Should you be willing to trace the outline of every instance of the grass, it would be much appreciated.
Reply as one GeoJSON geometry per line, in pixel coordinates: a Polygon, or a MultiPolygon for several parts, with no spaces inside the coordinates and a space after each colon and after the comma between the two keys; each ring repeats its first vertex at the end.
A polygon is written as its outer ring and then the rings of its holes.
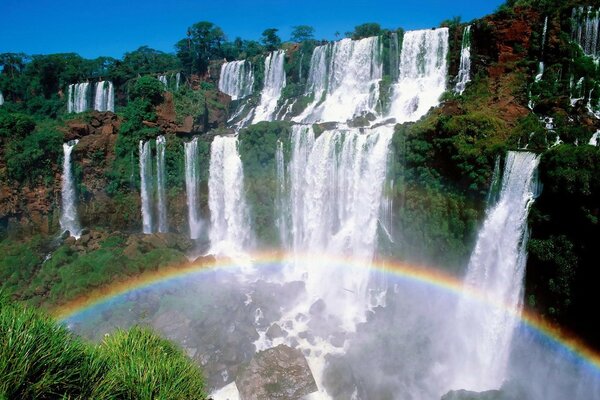
{"type": "Polygon", "coordinates": [[[66,399],[134,399],[138,400],[173,399],[206,399],[204,380],[200,371],[183,353],[178,347],[145,328],[135,327],[128,331],[119,331],[108,337],[98,346],[86,343],[72,334],[69,330],[38,311],[10,301],[0,292],[0,399],[66,399]]]}

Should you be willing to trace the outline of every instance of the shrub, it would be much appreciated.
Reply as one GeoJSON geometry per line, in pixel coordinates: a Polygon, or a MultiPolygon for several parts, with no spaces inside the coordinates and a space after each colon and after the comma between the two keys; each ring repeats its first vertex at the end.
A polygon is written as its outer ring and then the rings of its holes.
{"type": "Polygon", "coordinates": [[[145,76],[136,80],[130,92],[130,97],[134,100],[139,98],[147,100],[151,102],[151,104],[156,105],[161,103],[163,98],[164,85],[160,81],[154,77],[150,76],[145,76]]]}
{"type": "MultiPolygon", "coordinates": [[[[66,327],[57,324],[49,318],[41,315],[31,309],[8,303],[5,297],[0,299],[0,398],[19,399],[46,399],[64,397],[78,397],[82,395],[82,390],[85,386],[82,366],[88,364],[89,356],[83,343],[73,337],[66,327]]],[[[86,385],[92,382],[85,382],[86,385]]]]}
{"type": "Polygon", "coordinates": [[[55,399],[59,398],[82,399],[136,399],[143,400],[166,399],[205,399],[204,380],[199,370],[175,345],[146,329],[135,327],[129,331],[119,331],[97,346],[88,345],[75,336],[63,325],[58,324],[32,308],[10,303],[0,291],[0,399],[55,399]]]}
{"type": "Polygon", "coordinates": [[[54,162],[61,159],[62,155],[62,143],[63,139],[62,134],[52,129],[44,129],[31,134],[20,140],[14,140],[7,146],[5,155],[6,159],[8,176],[18,181],[32,181],[39,176],[48,179],[52,178],[52,167],[54,162]]]}
{"type": "Polygon", "coordinates": [[[198,368],[173,344],[167,340],[161,338],[146,329],[135,327],[128,331],[118,331],[114,334],[107,337],[98,349],[97,354],[101,366],[106,369],[99,383],[92,393],[92,398],[157,399],[205,399],[204,380],[198,368]]]}

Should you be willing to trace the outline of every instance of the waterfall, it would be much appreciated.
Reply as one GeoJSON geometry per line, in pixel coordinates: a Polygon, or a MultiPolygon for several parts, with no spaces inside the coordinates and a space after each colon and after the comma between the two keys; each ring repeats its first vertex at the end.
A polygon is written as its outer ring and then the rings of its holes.
{"type": "Polygon", "coordinates": [[[466,85],[470,80],[471,58],[471,25],[464,27],[461,48],[461,55],[459,69],[455,91],[456,93],[461,94],[465,91],[466,85]]]}
{"type": "Polygon", "coordinates": [[[67,105],[69,113],[78,113],[87,111],[88,107],[89,87],[88,81],[83,83],[71,84],[68,87],[68,100],[67,105]]]}
{"type": "Polygon", "coordinates": [[[544,50],[546,41],[547,31],[548,21],[548,17],[546,16],[544,21],[544,25],[542,34],[541,51],[540,60],[538,66],[538,71],[535,78],[535,82],[539,82],[542,78],[544,73],[545,68],[543,59],[544,55],[544,50]]]}
{"type": "MultiPolygon", "coordinates": [[[[377,243],[377,230],[383,198],[383,188],[386,175],[390,141],[393,135],[393,126],[384,126],[362,133],[357,129],[338,129],[324,132],[317,139],[311,126],[294,126],[292,133],[292,154],[288,169],[289,179],[290,239],[294,253],[343,255],[369,263],[373,259],[377,243]]],[[[313,301],[321,297],[332,310],[343,310],[342,323],[349,331],[362,320],[369,303],[368,293],[369,273],[368,269],[341,276],[329,276],[330,270],[310,270],[301,272],[307,274],[307,290],[313,301]]]]}
{"type": "Polygon", "coordinates": [[[529,209],[535,198],[537,189],[536,171],[540,156],[526,152],[508,152],[498,202],[487,211],[485,220],[479,232],[476,244],[470,259],[464,283],[466,292],[475,290],[486,300],[486,304],[473,300],[472,296],[466,295],[459,301],[456,324],[458,331],[458,338],[462,346],[457,348],[457,359],[455,365],[458,375],[453,387],[478,391],[500,388],[506,377],[506,371],[512,338],[522,304],[524,276],[527,254],[526,249],[528,233],[527,220],[529,209]]]}
{"type": "Polygon", "coordinates": [[[277,104],[282,90],[286,84],[286,78],[284,66],[285,53],[282,49],[269,54],[265,60],[264,83],[261,94],[260,103],[256,108],[252,124],[262,121],[268,121],[272,120],[276,111],[277,104]]]}
{"type": "Polygon", "coordinates": [[[392,31],[390,37],[389,60],[389,65],[390,77],[392,82],[396,82],[399,76],[399,71],[400,63],[399,65],[400,57],[400,53],[398,39],[398,35],[396,31],[392,31]]]}
{"type": "Polygon", "coordinates": [[[211,145],[211,156],[209,170],[209,207],[211,215],[211,224],[209,234],[211,245],[211,254],[226,254],[233,255],[242,253],[250,238],[250,233],[247,208],[244,193],[244,180],[242,162],[238,152],[238,142],[237,137],[228,137],[216,136],[211,145]]]}
{"type": "Polygon", "coordinates": [[[160,75],[158,78],[158,80],[163,84],[165,91],[168,87],[168,83],[167,76],[165,75],[160,75]]]}
{"type": "Polygon", "coordinates": [[[336,42],[316,47],[312,55],[307,84],[307,96],[314,96],[313,100],[301,115],[293,119],[299,122],[310,122],[335,121],[344,122],[357,116],[369,113],[375,115],[377,103],[379,99],[379,82],[382,78],[383,66],[380,54],[380,41],[378,37],[372,37],[359,40],[344,39],[336,42]]]}
{"type": "Polygon", "coordinates": [[[73,140],[63,144],[64,157],[63,162],[63,167],[61,191],[61,207],[60,224],[62,232],[68,231],[70,235],[79,238],[81,228],[80,227],[79,219],[77,209],[77,198],[74,179],[71,162],[71,158],[72,150],[78,142],[78,140],[73,140]]]}
{"type": "Polygon", "coordinates": [[[492,178],[488,192],[486,201],[486,205],[488,209],[493,206],[496,202],[499,194],[500,194],[501,173],[500,172],[500,156],[497,156],[495,160],[494,169],[493,168],[492,178]]]}
{"type": "Polygon", "coordinates": [[[400,75],[398,83],[393,86],[392,102],[389,116],[395,118],[398,123],[417,120],[427,113],[429,109],[438,105],[440,97],[446,88],[448,41],[448,28],[440,28],[439,29],[429,30],[410,31],[405,33],[402,47],[400,65],[400,75]]]}
{"type": "Polygon", "coordinates": [[[240,61],[226,62],[221,67],[219,83],[218,87],[221,92],[228,94],[231,98],[233,100],[241,99],[252,94],[254,83],[254,78],[253,65],[248,61],[242,60],[240,61]]]}
{"type": "Polygon", "coordinates": [[[112,82],[108,81],[101,81],[96,84],[95,89],[94,106],[94,110],[99,111],[110,111],[114,112],[114,90],[112,82]]]}
{"type": "Polygon", "coordinates": [[[141,183],[141,200],[142,206],[141,206],[143,225],[143,233],[148,234],[153,232],[152,203],[153,203],[152,172],[152,166],[150,140],[145,142],[139,141],[139,148],[140,177],[141,183]]]}
{"type": "Polygon", "coordinates": [[[198,211],[199,207],[199,181],[200,177],[199,173],[198,152],[198,138],[196,136],[189,142],[184,143],[185,159],[185,178],[188,214],[188,221],[191,239],[199,239],[201,236],[203,227],[203,223],[198,211]]]}
{"type": "Polygon", "coordinates": [[[0,106],[4,104],[4,97],[1,91],[0,92],[0,106]]]}
{"type": "Polygon", "coordinates": [[[288,214],[287,209],[286,186],[286,173],[283,146],[283,142],[279,139],[277,143],[275,159],[276,163],[277,187],[276,199],[277,199],[276,205],[277,207],[276,214],[278,217],[276,221],[279,230],[282,247],[285,248],[288,244],[288,229],[287,222],[288,214]]]}
{"type": "Polygon", "coordinates": [[[572,12],[572,40],[579,44],[586,55],[596,58],[600,55],[599,27],[600,19],[599,10],[590,6],[586,8],[582,7],[574,8],[572,12]]]}
{"type": "Polygon", "coordinates": [[[179,90],[181,77],[181,73],[179,72],[177,72],[176,75],[176,82],[175,89],[178,90],[179,90]]]}
{"type": "Polygon", "coordinates": [[[600,131],[596,131],[592,136],[589,141],[588,143],[589,145],[598,146],[600,145],[599,134],[600,131]]]}
{"type": "Polygon", "coordinates": [[[156,149],[157,153],[156,158],[157,188],[157,193],[158,223],[158,232],[167,232],[168,230],[167,210],[166,187],[165,157],[166,143],[166,138],[162,135],[157,137],[156,142],[156,149]]]}

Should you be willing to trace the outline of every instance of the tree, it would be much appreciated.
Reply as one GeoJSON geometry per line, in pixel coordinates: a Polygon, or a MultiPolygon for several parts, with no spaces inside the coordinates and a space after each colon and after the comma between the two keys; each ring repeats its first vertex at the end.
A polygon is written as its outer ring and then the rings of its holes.
{"type": "Polygon", "coordinates": [[[278,29],[274,28],[269,28],[264,30],[262,34],[261,41],[264,46],[265,46],[266,50],[271,51],[277,50],[281,44],[281,38],[277,35],[278,29]]]}
{"type": "Polygon", "coordinates": [[[176,44],[177,56],[180,60],[182,65],[192,73],[198,73],[203,74],[207,72],[210,60],[222,57],[222,51],[221,46],[225,40],[225,36],[221,28],[208,21],[201,21],[188,28],[187,34],[187,38],[181,40],[176,44]]]}
{"type": "Polygon", "coordinates": [[[151,105],[156,105],[161,103],[163,99],[163,95],[164,87],[160,81],[154,77],[150,76],[143,76],[138,79],[133,86],[130,91],[130,95],[133,100],[140,98],[150,101],[151,105]]]}
{"type": "Polygon", "coordinates": [[[294,42],[300,42],[312,40],[314,39],[314,29],[312,26],[304,25],[297,25],[299,26],[294,26],[290,38],[290,40],[294,42]]]}
{"type": "Polygon", "coordinates": [[[382,31],[381,26],[377,23],[365,23],[355,27],[354,31],[349,34],[354,39],[358,39],[375,36],[379,35],[382,31]]]}

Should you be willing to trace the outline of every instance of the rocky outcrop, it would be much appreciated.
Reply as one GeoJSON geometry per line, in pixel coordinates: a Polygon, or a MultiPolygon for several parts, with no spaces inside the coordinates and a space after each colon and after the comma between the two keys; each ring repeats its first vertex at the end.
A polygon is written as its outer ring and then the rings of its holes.
{"type": "Polygon", "coordinates": [[[132,259],[140,255],[139,254],[148,252],[154,249],[166,248],[175,249],[184,252],[190,249],[193,245],[192,241],[186,237],[186,236],[174,233],[155,233],[151,234],[133,234],[128,236],[123,254],[132,259]]]}
{"type": "Polygon", "coordinates": [[[292,400],[297,399],[314,392],[318,389],[307,362],[301,351],[284,345],[279,346],[257,353],[247,366],[240,371],[236,380],[236,384],[242,400],[258,400],[271,399],[292,400]]]}
{"type": "Polygon", "coordinates": [[[65,127],[61,129],[64,133],[65,141],[80,139],[89,135],[108,134],[116,134],[120,127],[121,121],[115,113],[111,112],[106,112],[92,111],[87,118],[87,120],[72,120],[67,122],[65,127]]]}

